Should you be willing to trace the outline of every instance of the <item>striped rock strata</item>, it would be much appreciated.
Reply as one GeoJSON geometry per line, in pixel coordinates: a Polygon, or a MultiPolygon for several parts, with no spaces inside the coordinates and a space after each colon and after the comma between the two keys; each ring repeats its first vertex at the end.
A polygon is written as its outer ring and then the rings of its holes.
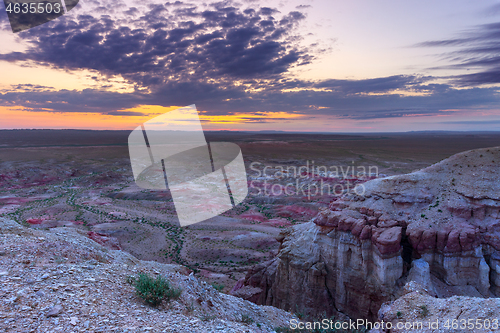
{"type": "Polygon", "coordinates": [[[500,295],[500,147],[460,153],[429,167],[410,174],[377,179],[367,182],[363,193],[350,193],[331,203],[328,209],[321,210],[311,222],[295,226],[281,233],[278,239],[281,243],[278,255],[271,261],[254,267],[234,289],[233,294],[241,293],[244,297],[257,303],[270,305],[302,313],[317,314],[342,312],[354,318],[375,319],[381,304],[397,297],[404,284],[411,279],[417,279],[432,294],[439,297],[458,295],[486,297],[500,295]]]}

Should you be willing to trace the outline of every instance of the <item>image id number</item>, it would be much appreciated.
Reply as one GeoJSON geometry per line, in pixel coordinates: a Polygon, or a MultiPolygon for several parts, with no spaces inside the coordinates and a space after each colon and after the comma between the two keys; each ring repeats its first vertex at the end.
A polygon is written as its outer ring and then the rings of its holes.
{"type": "Polygon", "coordinates": [[[52,4],[52,3],[14,3],[9,3],[6,10],[9,14],[12,13],[18,14],[19,13],[28,14],[26,13],[37,14],[41,14],[45,13],[49,14],[53,13],[57,14],[61,12],[61,4],[59,3],[52,4]]]}

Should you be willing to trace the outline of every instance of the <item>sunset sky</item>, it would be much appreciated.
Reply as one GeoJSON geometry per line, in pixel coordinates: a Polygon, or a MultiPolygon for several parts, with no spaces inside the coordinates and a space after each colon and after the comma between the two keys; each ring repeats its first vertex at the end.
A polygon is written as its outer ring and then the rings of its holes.
{"type": "Polygon", "coordinates": [[[313,0],[180,1],[80,0],[79,4],[67,14],[53,21],[16,34],[12,33],[4,6],[0,2],[0,129],[37,128],[131,129],[156,116],[179,107],[196,104],[205,130],[267,130],[337,132],[396,132],[430,130],[500,130],[500,2],[487,0],[402,1],[398,0],[361,1],[313,0]]]}

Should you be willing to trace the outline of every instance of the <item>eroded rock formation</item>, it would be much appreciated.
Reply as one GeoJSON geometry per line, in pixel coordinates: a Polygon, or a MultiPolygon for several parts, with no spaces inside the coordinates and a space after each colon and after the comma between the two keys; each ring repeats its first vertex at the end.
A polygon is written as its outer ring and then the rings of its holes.
{"type": "Polygon", "coordinates": [[[331,203],[328,209],[321,210],[311,222],[295,226],[282,233],[278,238],[281,243],[279,254],[271,261],[253,268],[238,286],[251,286],[253,293],[245,293],[246,298],[260,304],[272,305],[288,310],[313,314],[342,312],[354,318],[376,319],[378,310],[383,303],[395,298],[409,277],[416,279],[439,297],[462,295],[487,297],[500,294],[500,147],[469,151],[458,154],[429,167],[410,174],[372,180],[364,184],[364,192],[359,187],[357,193],[350,193],[331,203]],[[411,263],[421,258],[417,265],[411,263]]]}
{"type": "Polygon", "coordinates": [[[383,329],[373,329],[369,333],[427,333],[450,332],[496,332],[500,324],[500,298],[485,298],[456,296],[441,298],[435,298],[430,295],[417,283],[411,281],[400,291],[403,295],[393,302],[386,302],[379,311],[379,323],[384,321],[383,329]]]}

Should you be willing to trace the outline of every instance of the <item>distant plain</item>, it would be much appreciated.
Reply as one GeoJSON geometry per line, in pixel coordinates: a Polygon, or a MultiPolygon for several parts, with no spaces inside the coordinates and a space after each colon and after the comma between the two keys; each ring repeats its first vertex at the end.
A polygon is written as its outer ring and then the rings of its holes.
{"type": "MultiPolygon", "coordinates": [[[[270,259],[276,254],[279,243],[274,239],[282,229],[294,224],[308,222],[323,207],[336,198],[336,195],[306,196],[302,193],[265,195],[258,191],[275,184],[279,188],[294,179],[276,177],[276,169],[303,166],[313,161],[316,166],[338,167],[375,166],[380,177],[411,172],[430,165],[461,151],[500,145],[500,133],[442,132],[354,134],[269,133],[261,132],[206,132],[207,142],[226,141],[238,143],[242,150],[250,184],[254,185],[245,201],[233,209],[209,220],[183,228],[179,228],[173,203],[168,191],[151,191],[138,188],[134,183],[128,158],[127,138],[130,131],[32,130],[1,130],[0,135],[0,216],[6,216],[33,228],[75,227],[85,230],[109,247],[110,239],[116,240],[121,248],[142,259],[186,265],[200,277],[228,291],[253,265],[270,259]],[[269,174],[261,174],[267,165],[269,174]]],[[[326,177],[312,174],[299,176],[301,184],[315,184],[326,177]]],[[[361,183],[375,176],[347,180],[339,178],[330,180],[340,185],[348,182],[361,183]]]]}

